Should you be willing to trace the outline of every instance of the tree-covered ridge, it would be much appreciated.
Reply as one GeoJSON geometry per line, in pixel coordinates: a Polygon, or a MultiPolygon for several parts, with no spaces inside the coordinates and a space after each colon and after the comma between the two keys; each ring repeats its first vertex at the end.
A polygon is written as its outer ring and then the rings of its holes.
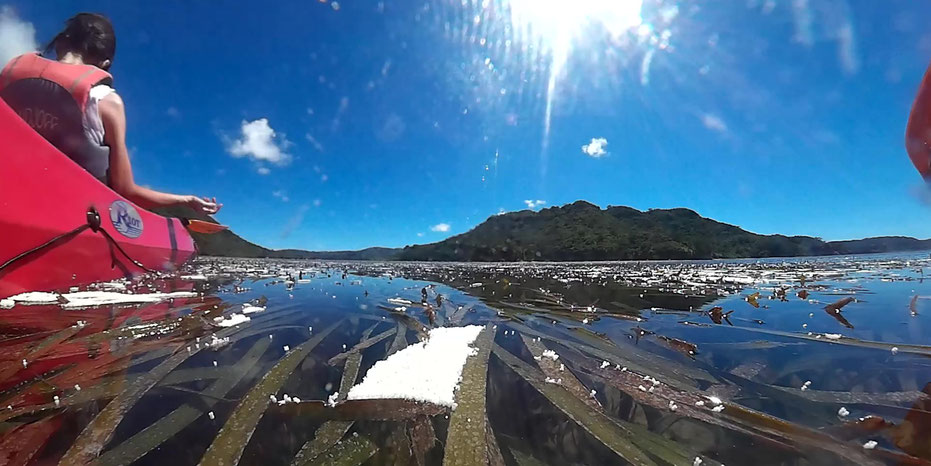
{"type": "MultiPolygon", "coordinates": [[[[496,215],[467,232],[436,243],[410,246],[400,249],[374,247],[356,251],[315,252],[295,249],[271,250],[247,241],[230,231],[209,235],[193,234],[201,254],[221,256],[348,260],[512,261],[573,261],[699,259],[801,256],[931,250],[931,241],[905,237],[883,237],[849,241],[824,242],[819,238],[805,236],[759,235],[728,224],[702,217],[692,210],[682,208],[641,211],[629,207],[613,206],[603,209],[582,200],[571,204],[536,211],[527,210],[496,215]]],[[[214,221],[205,215],[198,215],[186,208],[170,208],[159,211],[166,215],[214,221]]]]}
{"type": "Polygon", "coordinates": [[[565,206],[549,208],[536,212],[527,210],[495,216],[466,233],[435,244],[405,247],[399,258],[406,260],[471,260],[482,261],[549,260],[556,261],[664,259],[698,259],[813,255],[835,253],[829,244],[812,237],[765,236],[748,232],[737,227],[701,217],[693,211],[684,208],[642,211],[620,206],[602,209],[583,200],[565,206]]]}

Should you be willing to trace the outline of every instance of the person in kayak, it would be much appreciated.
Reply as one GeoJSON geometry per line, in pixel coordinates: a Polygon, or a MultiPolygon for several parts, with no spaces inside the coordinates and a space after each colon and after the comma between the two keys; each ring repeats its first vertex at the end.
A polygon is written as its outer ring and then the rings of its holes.
{"type": "Polygon", "coordinates": [[[0,73],[0,97],[35,130],[94,176],[128,199],[145,208],[179,205],[186,205],[199,212],[214,214],[223,206],[214,199],[158,192],[135,184],[125,139],[126,119],[123,101],[112,87],[112,77],[107,71],[114,61],[116,38],[111,22],[102,15],[81,12],[66,21],[65,28],[52,39],[45,49],[46,53],[54,49],[58,61],[43,58],[39,53],[28,53],[13,58],[0,73]]]}

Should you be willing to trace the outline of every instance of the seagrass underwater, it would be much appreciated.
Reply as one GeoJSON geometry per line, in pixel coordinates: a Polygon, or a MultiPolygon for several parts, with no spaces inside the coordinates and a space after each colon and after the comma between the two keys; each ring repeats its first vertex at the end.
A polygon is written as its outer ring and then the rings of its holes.
{"type": "Polygon", "coordinates": [[[0,453],[19,462],[138,464],[314,464],[337,460],[347,464],[616,464],[726,464],[792,462],[880,464],[931,459],[923,441],[931,428],[927,334],[931,289],[924,279],[926,253],[818,258],[690,262],[537,264],[409,262],[328,262],[201,258],[179,275],[97,284],[63,293],[29,293],[5,299],[0,317],[4,345],[0,453]]]}

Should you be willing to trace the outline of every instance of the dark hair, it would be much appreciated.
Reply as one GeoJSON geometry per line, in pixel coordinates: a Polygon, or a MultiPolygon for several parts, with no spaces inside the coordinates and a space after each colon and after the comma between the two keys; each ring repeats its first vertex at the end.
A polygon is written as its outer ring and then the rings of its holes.
{"type": "Polygon", "coordinates": [[[80,54],[85,63],[96,65],[104,69],[109,68],[109,63],[102,67],[106,60],[112,61],[115,55],[116,45],[116,39],[112,24],[105,16],[91,13],[80,13],[65,21],[65,28],[54,37],[46,47],[45,52],[54,49],[59,58],[70,52],[80,54]]]}

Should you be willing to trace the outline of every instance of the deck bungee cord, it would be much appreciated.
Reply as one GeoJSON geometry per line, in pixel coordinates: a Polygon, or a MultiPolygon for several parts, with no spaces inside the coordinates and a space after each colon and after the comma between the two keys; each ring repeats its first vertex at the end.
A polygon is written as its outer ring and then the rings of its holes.
{"type": "Polygon", "coordinates": [[[42,244],[27,250],[17,255],[0,265],[0,275],[2,275],[7,268],[12,266],[18,262],[34,254],[42,251],[55,245],[59,242],[68,240],[89,229],[93,232],[102,234],[107,240],[109,244],[117,250],[129,261],[137,267],[149,273],[158,273],[156,271],[145,266],[145,265],[131,257],[120,245],[106,230],[101,228],[101,221],[99,213],[93,206],[87,210],[86,215],[87,222],[69,231],[56,236],[42,244]]]}

